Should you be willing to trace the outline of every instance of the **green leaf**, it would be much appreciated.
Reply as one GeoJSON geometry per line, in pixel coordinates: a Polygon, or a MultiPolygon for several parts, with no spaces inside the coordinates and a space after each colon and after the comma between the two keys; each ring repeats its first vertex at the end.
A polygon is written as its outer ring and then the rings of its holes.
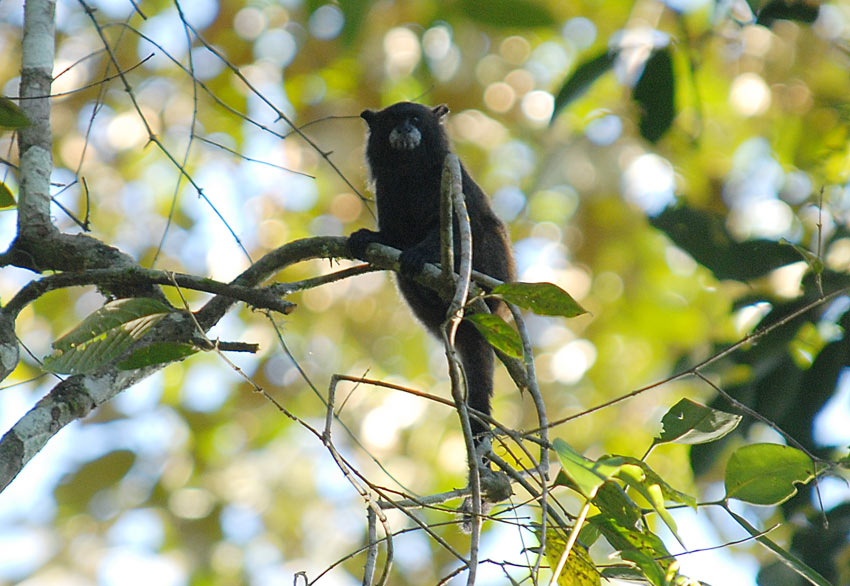
{"type": "Polygon", "coordinates": [[[668,498],[694,506],[694,499],[669,487],[663,480],[643,462],[633,458],[617,457],[601,458],[595,462],[583,457],[562,439],[555,439],[552,446],[561,461],[563,475],[569,482],[559,481],[574,488],[600,508],[601,514],[588,519],[605,537],[611,546],[618,550],[622,558],[635,563],[652,584],[666,585],[669,577],[677,575],[674,563],[662,541],[639,523],[640,515],[637,508],[616,484],[608,481],[616,478],[628,484],[640,492],[660,515],[662,519],[676,536],[676,524],[665,508],[664,499],[668,498]],[[615,489],[622,493],[622,498],[613,498],[615,489]],[[613,505],[612,511],[608,505],[613,505]]]}
{"type": "Polygon", "coordinates": [[[477,0],[461,0],[459,6],[463,14],[468,18],[485,25],[508,28],[554,27],[558,23],[551,13],[543,4],[527,0],[488,0],[484,2],[477,0]]]}
{"type": "Polygon", "coordinates": [[[531,311],[538,315],[548,315],[572,317],[587,313],[566,291],[551,283],[517,283],[505,283],[494,288],[492,293],[497,294],[507,301],[520,307],[531,311]]]}
{"type": "Polygon", "coordinates": [[[643,461],[636,458],[620,456],[605,459],[612,465],[617,464],[621,467],[616,477],[640,494],[656,512],[684,548],[686,547],[678,535],[675,521],[666,508],[665,501],[668,500],[684,504],[696,509],[696,500],[691,496],[674,489],[643,461]]]}
{"type": "MultiPolygon", "coordinates": [[[[666,500],[686,505],[695,509],[697,508],[696,498],[675,489],[671,486],[656,472],[645,462],[636,458],[625,456],[616,457],[625,464],[629,464],[640,469],[644,476],[642,481],[645,486],[657,486],[661,496],[666,500]]],[[[623,478],[621,474],[617,478],[623,478]]]]}
{"type": "Polygon", "coordinates": [[[578,541],[586,547],[589,548],[598,540],[601,535],[597,527],[585,522],[579,532],[578,541]]]}
{"type": "Polygon", "coordinates": [[[565,474],[574,485],[577,490],[588,499],[593,499],[599,489],[606,481],[614,476],[620,469],[620,465],[611,465],[604,462],[595,462],[586,458],[577,452],[564,440],[558,438],[553,441],[553,448],[558,456],[565,474]]]}
{"type": "Polygon", "coordinates": [[[83,465],[74,472],[63,477],[56,487],[54,495],[61,507],[70,507],[78,511],[86,510],[91,497],[98,492],[116,485],[128,473],[136,458],[135,452],[128,450],[115,450],[83,465]]]}
{"type": "Polygon", "coordinates": [[[629,527],[634,528],[641,518],[643,513],[641,509],[626,493],[622,486],[614,482],[605,482],[598,490],[593,502],[600,512],[614,519],[616,522],[624,527],[629,527]]]}
{"type": "Polygon", "coordinates": [[[793,248],[808,265],[813,274],[820,275],[824,272],[824,266],[823,262],[816,254],[811,252],[799,245],[782,238],[779,243],[793,248]]]}
{"type": "MultiPolygon", "coordinates": [[[[558,586],[597,586],[601,584],[600,575],[589,555],[586,547],[577,541],[573,544],[565,565],[557,581],[558,586]]],[[[567,540],[560,531],[548,527],[546,541],[546,556],[552,569],[556,566],[561,558],[566,548],[567,540]]]]}
{"type": "Polygon", "coordinates": [[[775,241],[758,239],[741,242],[735,241],[726,229],[720,216],[695,209],[685,205],[677,205],[666,209],[649,221],[654,227],[665,232],[674,243],[688,253],[699,263],[711,270],[718,280],[731,279],[746,281],[762,276],[776,268],[800,261],[799,256],[794,250],[775,241]]]}
{"type": "Polygon", "coordinates": [[[782,562],[805,578],[812,584],[816,586],[833,586],[833,584],[815,570],[810,567],[792,553],[784,549],[770,539],[760,531],[748,523],[745,518],[726,508],[725,510],[752,536],[761,544],[777,555],[782,562]]]}
{"type": "Polygon", "coordinates": [[[666,586],[670,583],[667,579],[667,569],[652,556],[640,550],[625,550],[620,552],[620,557],[626,561],[630,561],[637,565],[641,570],[646,580],[654,586],[666,586]]]}
{"type": "Polygon", "coordinates": [[[641,111],[639,127],[641,135],[649,141],[655,143],[665,134],[672,124],[675,114],[675,86],[673,73],[672,58],[668,47],[654,53],[647,61],[642,74],[635,86],[632,96],[639,106],[641,111]]]}
{"type": "Polygon", "coordinates": [[[649,531],[623,527],[614,520],[604,515],[597,515],[588,518],[588,522],[597,527],[611,546],[618,551],[621,558],[632,562],[640,568],[642,576],[652,584],[660,586],[669,584],[666,577],[675,560],[669,553],[661,539],[649,531]]]}
{"type": "Polygon", "coordinates": [[[684,444],[701,444],[717,440],[731,432],[741,421],[742,417],[707,407],[686,399],[680,399],[662,418],[663,429],[660,435],[653,440],[653,445],[672,442],[684,444]]]}
{"type": "Polygon", "coordinates": [[[626,582],[634,582],[640,584],[646,583],[646,579],[640,570],[632,566],[617,565],[615,566],[608,566],[601,569],[601,576],[607,580],[610,581],[620,580],[626,582]]]}
{"type": "Polygon", "coordinates": [[[6,184],[0,181],[0,208],[5,208],[15,206],[16,202],[13,195],[6,184]]]}
{"type": "Polygon", "coordinates": [[[494,348],[507,355],[516,358],[521,359],[523,355],[523,349],[521,341],[517,332],[508,325],[503,319],[496,315],[484,313],[478,313],[476,314],[468,314],[464,318],[472,323],[482,335],[494,348]]]}
{"type": "Polygon", "coordinates": [[[0,127],[15,130],[29,126],[30,121],[18,105],[8,98],[0,96],[0,127]]]}
{"type": "Polygon", "coordinates": [[[90,372],[120,356],[135,342],[141,338],[153,325],[172,311],[168,306],[156,300],[148,298],[130,298],[110,302],[87,317],[75,328],[53,343],[54,353],[43,361],[45,368],[53,372],[71,374],[90,372]]]}
{"type": "Polygon", "coordinates": [[[585,92],[598,78],[612,68],[617,56],[617,51],[606,51],[579,65],[570,77],[564,83],[555,98],[552,120],[554,120],[562,109],[585,92]]]}
{"type": "Polygon", "coordinates": [[[340,36],[341,39],[346,46],[350,46],[357,37],[362,28],[362,24],[365,16],[372,3],[361,0],[338,0],[338,6],[344,14],[344,26],[340,36]]]}
{"type": "Polygon", "coordinates": [[[754,504],[763,505],[778,505],[792,497],[797,491],[796,484],[800,483],[805,484],[814,478],[813,462],[804,452],[792,447],[775,444],[754,444],[741,447],[732,454],[726,468],[725,478],[726,496],[754,504]]]}
{"type": "Polygon", "coordinates": [[[116,365],[119,370],[130,370],[158,364],[171,362],[179,360],[198,352],[198,348],[191,344],[186,343],[168,342],[157,342],[136,350],[127,358],[116,365]]]}

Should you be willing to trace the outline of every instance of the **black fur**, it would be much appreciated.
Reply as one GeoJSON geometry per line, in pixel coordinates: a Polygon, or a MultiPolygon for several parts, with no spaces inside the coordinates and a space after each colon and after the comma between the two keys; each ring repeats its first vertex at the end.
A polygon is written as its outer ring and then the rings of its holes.
{"type": "MultiPolygon", "coordinates": [[[[415,103],[401,102],[380,111],[365,110],[361,115],[370,128],[366,153],[376,196],[379,232],[361,229],[350,236],[349,245],[354,256],[362,258],[369,243],[378,242],[400,249],[402,253],[400,259],[402,274],[398,276],[398,286],[416,316],[433,333],[439,337],[439,328],[445,319],[448,306],[435,292],[416,283],[406,276],[417,274],[427,262],[440,263],[440,190],[443,160],[450,151],[449,141],[442,122],[449,109],[443,105],[431,108],[415,103]]],[[[506,228],[494,213],[485,194],[461,165],[463,190],[470,219],[473,244],[473,269],[504,281],[515,280],[515,265],[506,228]]],[[[463,364],[468,386],[468,405],[488,415],[493,387],[494,354],[490,346],[470,323],[463,321],[459,327],[456,338],[456,346],[463,364]]],[[[492,312],[504,315],[508,312],[503,303],[491,299],[488,303],[492,312]]],[[[473,418],[472,429],[476,436],[489,429],[487,425],[473,418]]],[[[459,252],[459,242],[454,249],[459,252]]]]}

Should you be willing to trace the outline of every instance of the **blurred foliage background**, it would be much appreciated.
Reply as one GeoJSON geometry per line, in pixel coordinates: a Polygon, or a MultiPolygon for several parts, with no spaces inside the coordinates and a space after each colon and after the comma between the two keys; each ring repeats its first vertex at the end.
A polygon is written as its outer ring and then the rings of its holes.
{"type": "MultiPolygon", "coordinates": [[[[849,285],[850,113],[850,3],[546,0],[324,2],[295,0],[219,1],[91,1],[96,19],[130,82],[139,111],[110,66],[97,28],[78,2],[59,0],[53,111],[55,200],[79,217],[91,212],[91,233],[153,267],[230,279],[270,249],[305,236],[340,235],[371,226],[361,111],[408,99],[451,107],[448,125],[456,150],[510,228],[523,281],[554,281],[591,312],[573,320],[529,316],[538,374],[552,420],[574,415],[687,367],[820,295],[805,249],[820,257],[820,281],[827,293],[849,285]],[[650,55],[668,55],[670,65],[635,89],[650,55]],[[269,104],[283,111],[322,152],[297,135],[269,104]],[[584,64],[613,50],[595,72],[584,64]],[[151,144],[139,112],[162,144],[151,144]]],[[[211,353],[168,366],[90,417],[61,431],[0,497],[0,582],[29,584],[291,584],[297,571],[324,584],[359,584],[363,555],[345,558],[365,541],[364,505],[315,437],[290,421],[211,353]]],[[[296,294],[297,311],[278,322],[289,356],[265,318],[245,308],[230,313],[212,335],[261,344],[260,354],[233,357],[238,366],[299,417],[318,423],[331,374],[367,375],[449,397],[443,350],[415,324],[388,276],[378,272],[296,294]]],[[[848,296],[841,296],[714,367],[712,380],[783,427],[810,450],[833,456],[850,441],[845,325],[848,296]]],[[[465,455],[456,415],[446,407],[384,389],[347,387],[336,437],[340,449],[375,483],[423,495],[465,485],[465,455]]],[[[837,583],[848,583],[850,492],[842,478],[825,478],[818,496],[806,490],[781,509],[743,509],[747,516],[764,528],[788,518],[773,538],[823,564],[819,570],[837,583]],[[820,505],[834,516],[827,531],[816,513],[820,505]]],[[[555,427],[552,433],[588,454],[644,455],[666,409],[683,396],[703,402],[715,400],[715,389],[695,379],[683,379],[555,427]]],[[[16,331],[29,352],[0,393],[0,417],[5,431],[57,382],[38,365],[53,341],[105,301],[94,288],[51,292],[22,313],[16,331]]],[[[676,446],[655,449],[648,461],[671,485],[707,500],[721,496],[723,452],[745,441],[785,441],[767,425],[752,421],[713,452],[676,446]]],[[[761,584],[795,584],[757,544],[745,543],[680,558],[684,573],[714,584],[741,585],[761,584]]],[[[456,566],[451,556],[414,530],[397,538],[393,584],[432,585],[456,566]]],[[[502,584],[535,538],[506,524],[489,524],[484,535],[480,584],[502,584]]],[[[0,2],[0,88],[5,96],[17,96],[23,9],[19,2],[0,2]]],[[[676,513],[688,550],[717,546],[746,536],[709,511],[676,513]]],[[[535,428],[534,408],[498,370],[494,413],[509,428],[535,428]]],[[[292,281],[328,272],[336,263],[314,261],[289,269],[278,279],[292,281]]],[[[4,301],[32,278],[31,273],[6,267],[0,285],[4,301]]],[[[12,132],[0,135],[0,157],[13,163],[18,155],[12,132]]],[[[4,246],[14,238],[15,212],[0,211],[4,246]]],[[[462,551],[467,540],[450,523],[439,534],[462,551]]],[[[69,232],[79,227],[56,206],[55,221],[69,232]]],[[[6,164],[2,180],[16,193],[15,171],[6,164]]],[[[393,529],[412,527],[408,519],[390,512],[393,529]]],[[[452,515],[427,512],[429,523],[452,521],[452,515]]],[[[520,518],[539,515],[535,508],[519,507],[520,518]]],[[[186,292],[193,307],[205,296],[186,292]]]]}

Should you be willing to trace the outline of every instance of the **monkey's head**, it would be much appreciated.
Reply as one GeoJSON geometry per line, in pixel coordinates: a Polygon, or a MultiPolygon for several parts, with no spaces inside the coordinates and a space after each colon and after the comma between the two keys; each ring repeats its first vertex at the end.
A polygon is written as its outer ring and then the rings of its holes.
{"type": "Polygon", "coordinates": [[[399,102],[380,111],[364,110],[360,116],[368,123],[369,135],[366,154],[371,167],[385,167],[413,163],[421,165],[441,164],[449,149],[447,136],[441,122],[449,110],[447,106],[441,105],[431,108],[416,103],[399,102]]]}

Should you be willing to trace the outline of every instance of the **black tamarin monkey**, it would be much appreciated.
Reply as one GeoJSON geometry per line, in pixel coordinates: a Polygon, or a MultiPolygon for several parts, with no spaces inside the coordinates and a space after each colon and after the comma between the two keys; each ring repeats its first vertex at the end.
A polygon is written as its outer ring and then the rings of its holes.
{"type": "MultiPolygon", "coordinates": [[[[364,110],[361,115],[369,127],[366,155],[376,196],[379,232],[362,229],[350,235],[349,246],[353,255],[362,258],[369,243],[377,242],[400,249],[401,274],[397,277],[399,289],[416,316],[433,333],[439,337],[439,327],[445,321],[448,305],[434,292],[407,277],[421,271],[425,263],[440,263],[440,192],[443,162],[450,149],[448,137],[442,123],[449,109],[444,105],[430,108],[417,103],[401,102],[380,111],[364,110]]],[[[470,220],[472,236],[472,265],[475,270],[503,281],[515,281],[515,265],[506,228],[493,211],[486,195],[461,165],[463,191],[470,220]]],[[[457,331],[456,344],[466,375],[469,407],[490,414],[490,400],[493,388],[494,354],[490,345],[469,322],[462,321],[457,331]]],[[[505,316],[507,307],[497,300],[487,300],[491,311],[505,316]]],[[[471,417],[473,435],[479,436],[490,427],[471,417]]],[[[459,252],[459,242],[454,249],[459,252]]]]}

